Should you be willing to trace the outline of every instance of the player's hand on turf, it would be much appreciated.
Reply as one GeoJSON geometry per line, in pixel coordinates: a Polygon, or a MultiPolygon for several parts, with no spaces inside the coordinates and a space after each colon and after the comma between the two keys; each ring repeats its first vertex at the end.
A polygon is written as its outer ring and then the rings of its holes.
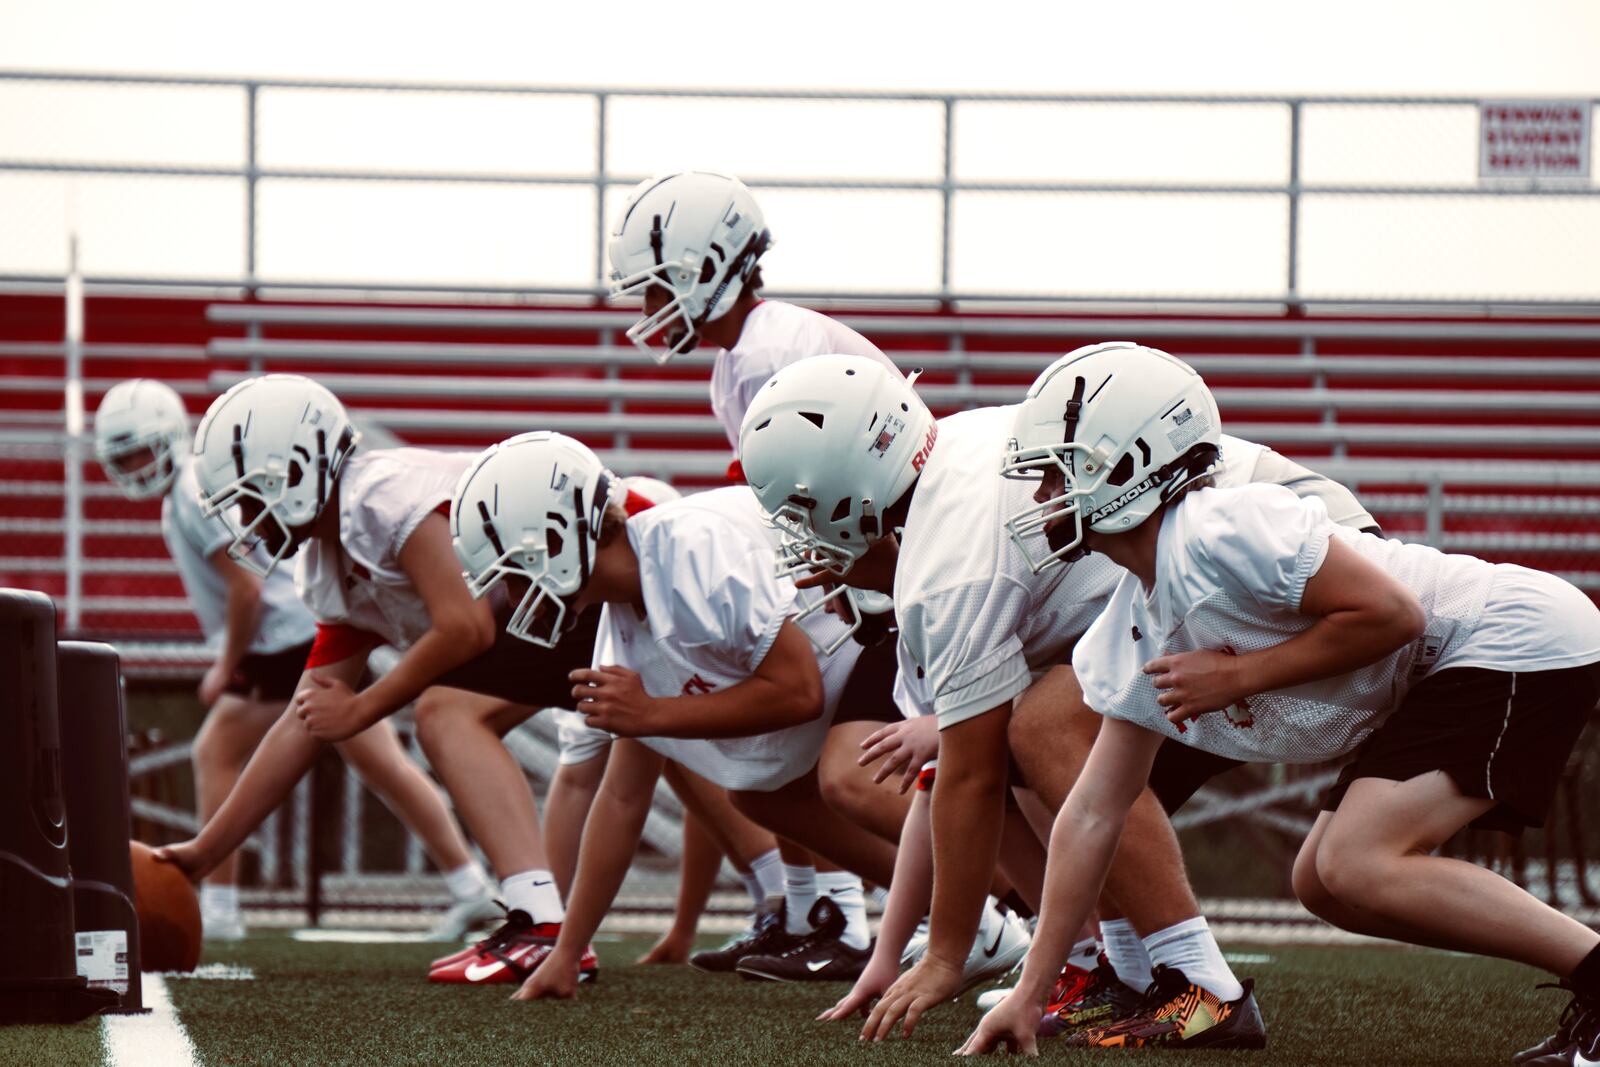
{"type": "Polygon", "coordinates": [[[210,872],[215,865],[211,863],[204,857],[196,840],[190,840],[156,848],[152,852],[156,860],[176,866],[192,881],[197,882],[210,872]]]}
{"type": "Polygon", "coordinates": [[[593,669],[581,669],[570,672],[569,680],[575,684],[572,693],[577,711],[585,715],[587,724],[622,737],[653,736],[658,733],[658,701],[646,693],[637,672],[619,666],[606,665],[593,669]]]}
{"type": "Polygon", "coordinates": [[[866,1015],[873,1001],[884,993],[893,984],[898,972],[898,962],[887,955],[881,960],[876,952],[854,984],[851,990],[832,1007],[817,1016],[818,1021],[845,1021],[857,1015],[866,1015]]]}
{"type": "Polygon", "coordinates": [[[579,961],[566,959],[552,950],[529,976],[512,996],[511,1000],[528,1001],[543,999],[574,999],[577,993],[579,972],[579,961]]]}
{"type": "Polygon", "coordinates": [[[1014,992],[984,1016],[966,1042],[956,1051],[957,1055],[969,1056],[1003,1051],[1033,1056],[1038,1056],[1037,1032],[1044,1011],[1014,992]]]}
{"type": "Polygon", "coordinates": [[[902,774],[899,790],[903,794],[914,785],[923,765],[937,757],[939,744],[936,716],[920,716],[885,725],[863,740],[860,745],[864,751],[857,764],[864,767],[878,760],[883,759],[872,780],[879,784],[895,773],[902,774]]]}
{"type": "Polygon", "coordinates": [[[309,676],[310,684],[297,691],[290,703],[290,710],[301,720],[310,736],[325,742],[336,742],[350,738],[370,725],[362,717],[355,692],[341,680],[312,672],[309,676]]]}
{"type": "Polygon", "coordinates": [[[693,943],[693,934],[683,935],[669,928],[650,949],[636,960],[637,965],[674,965],[687,963],[693,943]]]}
{"type": "Polygon", "coordinates": [[[213,663],[204,675],[197,689],[197,695],[203,707],[210,708],[221,698],[231,677],[231,672],[224,670],[221,663],[213,663]]]}
{"type": "Polygon", "coordinates": [[[929,953],[897,979],[883,995],[873,1009],[860,1034],[861,1040],[880,1041],[892,1035],[896,1026],[902,1019],[901,1036],[910,1037],[922,1015],[932,1008],[955,997],[960,989],[961,965],[950,966],[929,953]]]}
{"type": "Polygon", "coordinates": [[[1156,701],[1165,709],[1168,719],[1182,728],[1183,724],[1204,714],[1229,708],[1250,696],[1241,688],[1238,656],[1218,651],[1198,650],[1155,658],[1143,666],[1144,673],[1151,675],[1154,686],[1161,692],[1156,701]]]}

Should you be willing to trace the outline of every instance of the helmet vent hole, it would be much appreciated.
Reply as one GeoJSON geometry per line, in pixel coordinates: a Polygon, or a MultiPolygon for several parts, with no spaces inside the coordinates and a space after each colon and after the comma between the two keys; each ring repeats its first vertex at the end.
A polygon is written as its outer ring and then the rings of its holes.
{"type": "Polygon", "coordinates": [[[769,418],[764,420],[756,426],[754,427],[752,432],[757,432],[769,426],[772,420],[769,418]]]}
{"type": "Polygon", "coordinates": [[[824,422],[824,418],[823,413],[803,411],[798,414],[811,422],[819,429],[823,428],[824,422]]]}
{"type": "Polygon", "coordinates": [[[902,401],[901,405],[902,411],[908,412],[909,410],[908,404],[902,401]]]}
{"type": "Polygon", "coordinates": [[[1127,483],[1133,475],[1134,465],[1132,453],[1125,453],[1107,478],[1108,484],[1115,486],[1121,486],[1127,483]]]}
{"type": "Polygon", "coordinates": [[[560,533],[554,529],[546,527],[546,546],[549,557],[553,558],[559,556],[565,543],[560,533]]]}
{"type": "Polygon", "coordinates": [[[853,376],[857,373],[852,369],[847,369],[845,372],[847,376],[853,376]]]}
{"type": "Polygon", "coordinates": [[[290,462],[288,472],[288,487],[293,488],[299,485],[303,477],[303,468],[301,464],[297,462],[290,462]]]}
{"type": "Polygon", "coordinates": [[[699,284],[707,284],[712,281],[715,276],[716,266],[711,257],[708,256],[703,259],[699,280],[699,284]]]}
{"type": "Polygon", "coordinates": [[[1151,450],[1143,438],[1137,438],[1135,444],[1139,448],[1141,455],[1141,464],[1146,467],[1150,464],[1152,456],[1151,450]]]}
{"type": "Polygon", "coordinates": [[[850,498],[846,497],[839,500],[830,517],[830,522],[838,523],[848,517],[850,512],[850,498]]]}

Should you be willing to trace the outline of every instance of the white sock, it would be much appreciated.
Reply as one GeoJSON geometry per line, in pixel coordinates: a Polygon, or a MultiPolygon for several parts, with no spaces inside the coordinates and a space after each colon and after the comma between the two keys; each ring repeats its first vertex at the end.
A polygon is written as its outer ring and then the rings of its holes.
{"type": "Polygon", "coordinates": [[[866,912],[862,880],[853,873],[845,871],[830,871],[816,873],[816,885],[819,893],[829,896],[840,909],[846,921],[845,930],[841,937],[842,942],[855,949],[865,949],[870,943],[870,932],[866,912]]]}
{"type": "Polygon", "coordinates": [[[489,896],[491,889],[487,873],[475,858],[454,869],[443,872],[443,878],[453,899],[458,902],[473,900],[489,896]]]}
{"type": "Polygon", "coordinates": [[[785,931],[792,935],[804,935],[813,929],[809,921],[809,914],[818,896],[818,874],[813,866],[795,866],[785,863],[781,865],[785,879],[783,891],[786,913],[785,931]]]}
{"type": "Polygon", "coordinates": [[[1180,970],[1190,982],[1208,991],[1224,1002],[1238,999],[1243,993],[1242,987],[1228,965],[1203,916],[1197,916],[1157,932],[1143,939],[1152,966],[1165,966],[1180,970]]]}
{"type": "Polygon", "coordinates": [[[869,897],[881,910],[886,908],[889,898],[888,890],[884,887],[878,886],[871,890],[869,897]]]}
{"type": "Polygon", "coordinates": [[[561,923],[564,919],[564,910],[551,872],[545,868],[516,873],[504,879],[501,884],[502,898],[508,911],[521,911],[528,914],[534,924],[561,923]]]}
{"type": "Polygon", "coordinates": [[[1068,964],[1087,971],[1092,971],[1097,967],[1099,947],[1095,939],[1089,938],[1075,944],[1068,959],[1068,964]]]}
{"type": "Polygon", "coordinates": [[[1100,929],[1108,959],[1122,983],[1142,994],[1151,982],[1151,962],[1144,943],[1127,919],[1101,921],[1100,929]]]}
{"type": "Polygon", "coordinates": [[[751,861],[750,865],[751,875],[759,884],[761,896],[755,901],[758,907],[763,903],[765,898],[783,894],[785,886],[785,868],[778,850],[774,848],[751,861]]]}
{"type": "Polygon", "coordinates": [[[752,903],[752,908],[759,909],[765,900],[765,893],[758,879],[752,874],[742,874],[741,877],[752,903]]]}
{"type": "Polygon", "coordinates": [[[237,885],[231,884],[219,884],[203,883],[200,890],[200,904],[203,915],[218,917],[231,917],[238,914],[239,909],[237,885]]]}

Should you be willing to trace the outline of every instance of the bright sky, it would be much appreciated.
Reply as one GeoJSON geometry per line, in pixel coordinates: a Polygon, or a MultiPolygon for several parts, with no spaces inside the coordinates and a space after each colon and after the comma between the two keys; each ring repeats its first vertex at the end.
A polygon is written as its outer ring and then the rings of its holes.
{"type": "MultiPolygon", "coordinates": [[[[246,7],[209,0],[0,0],[0,69],[599,86],[921,89],[979,91],[1600,96],[1600,0],[1346,0],[1340,3],[1162,0],[1116,3],[733,3],[343,2],[292,0],[246,7]]],[[[261,186],[258,265],[264,277],[582,285],[594,275],[594,196],[580,189],[274,181],[261,186]]],[[[961,195],[952,220],[956,289],[1254,295],[1282,289],[1286,221],[1281,197],[961,195]]],[[[1302,212],[1302,283],[1325,294],[1600,296],[1600,197],[1524,204],[1413,198],[1351,203],[1325,198],[1302,212]]],[[[261,153],[266,166],[581,172],[593,165],[593,104],[583,99],[268,93],[262,94],[261,153]]],[[[967,178],[1283,182],[1288,129],[1284,108],[1065,110],[964,104],[957,122],[957,174],[967,178]]],[[[607,155],[616,173],[640,173],[694,166],[770,175],[934,178],[940,164],[941,115],[930,106],[741,104],[636,100],[613,104],[607,155]]],[[[243,258],[239,182],[0,175],[0,273],[59,271],[67,226],[81,232],[87,270],[115,275],[237,276],[243,258]]],[[[0,158],[151,161],[238,166],[243,132],[237,91],[75,90],[0,83],[0,158]]],[[[766,191],[759,194],[778,239],[767,276],[776,288],[928,289],[937,284],[939,200],[933,194],[766,191]]],[[[1362,109],[1307,111],[1303,176],[1307,181],[1472,184],[1476,179],[1476,111],[1471,108],[1420,112],[1362,109]]],[[[609,217],[627,190],[615,188],[602,212],[609,217]]]]}

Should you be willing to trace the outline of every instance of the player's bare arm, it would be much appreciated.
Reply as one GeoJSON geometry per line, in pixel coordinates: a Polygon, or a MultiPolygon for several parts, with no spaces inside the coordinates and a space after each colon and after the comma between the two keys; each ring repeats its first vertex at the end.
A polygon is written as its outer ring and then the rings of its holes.
{"type": "Polygon", "coordinates": [[[597,831],[584,833],[570,903],[556,945],[511,999],[571,998],[576,994],[580,961],[616,895],[629,868],[653,800],[655,785],[666,760],[636,741],[622,739],[612,745],[603,781],[585,824],[597,831]]]}
{"type": "Polygon", "coordinates": [[[223,639],[216,658],[198,686],[198,697],[206,707],[213,706],[222,695],[232,674],[247,653],[259,625],[261,613],[262,579],[234,562],[229,556],[226,548],[219,548],[209,556],[210,565],[224,578],[226,593],[223,639]]]}
{"type": "Polygon", "coordinates": [[[874,783],[880,783],[898,771],[902,776],[899,788],[902,794],[914,785],[923,765],[936,757],[939,749],[939,737],[936,717],[921,715],[884,726],[861,741],[862,752],[857,764],[866,767],[877,761],[882,760],[873,777],[874,783]]]}
{"type": "Polygon", "coordinates": [[[1381,659],[1420,636],[1426,622],[1418,597],[1393,577],[1334,537],[1321,567],[1307,582],[1299,610],[1317,620],[1309,629],[1270,649],[1236,656],[1207,649],[1156,658],[1143,668],[1162,692],[1158,699],[1172,722],[1181,724],[1200,715],[1226,708],[1250,696],[1339,675],[1381,659]]]}
{"type": "Polygon", "coordinates": [[[1091,914],[1116,851],[1127,814],[1144,787],[1162,737],[1124,720],[1106,719],[1103,724],[1082,773],[1069,794],[1053,826],[1040,920],[1018,985],[1006,999],[988,1015],[958,1052],[968,1055],[992,1052],[999,1048],[1037,1054],[1037,1030],[1054,983],[1086,918],[1091,914]]]}
{"type": "Polygon", "coordinates": [[[909,1038],[922,1014],[957,994],[968,951],[979,927],[982,907],[997,861],[1003,819],[1007,776],[1007,732],[1011,706],[1010,702],[941,730],[939,777],[932,805],[934,888],[928,952],[883,995],[862,1029],[861,1039],[878,1041],[890,1036],[903,1018],[902,1035],[909,1038]]]}
{"type": "Polygon", "coordinates": [[[672,697],[651,697],[646,693],[636,672],[616,665],[570,672],[577,709],[586,715],[588,724],[624,737],[648,736],[705,739],[750,736],[779,730],[814,720],[823,712],[823,686],[814,651],[806,635],[791,621],[785,620],[766,655],[750,677],[724,689],[672,697]]]}
{"type": "Polygon", "coordinates": [[[494,643],[495,623],[488,602],[474,600],[463,581],[451,544],[448,522],[442,515],[430,515],[419,524],[400,551],[399,563],[429,610],[430,628],[383,678],[357,694],[341,679],[327,679],[297,693],[290,706],[313,737],[326,741],[345,740],[407,704],[443,673],[486,651],[494,643]]]}

